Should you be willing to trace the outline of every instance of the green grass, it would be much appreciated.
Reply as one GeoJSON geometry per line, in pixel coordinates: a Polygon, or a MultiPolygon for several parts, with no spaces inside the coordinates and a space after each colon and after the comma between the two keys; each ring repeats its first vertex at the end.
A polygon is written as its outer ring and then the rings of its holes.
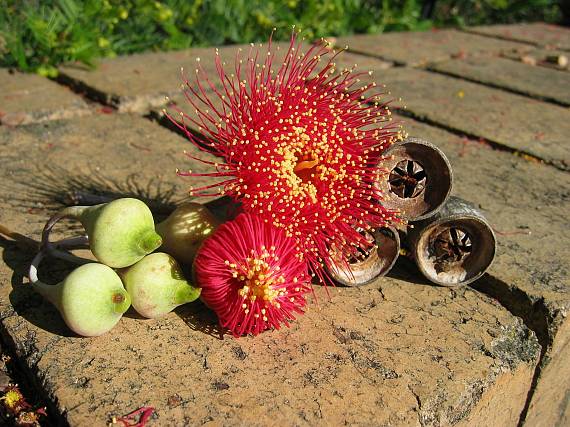
{"type": "Polygon", "coordinates": [[[555,0],[438,0],[433,21],[421,19],[421,0],[123,0],[0,0],[0,65],[49,76],[56,76],[58,64],[70,61],[79,61],[89,65],[95,65],[97,58],[126,54],[148,50],[171,50],[199,46],[216,45],[266,40],[273,27],[278,27],[277,38],[286,39],[293,24],[302,29],[307,38],[388,31],[423,30],[436,26],[508,22],[528,19],[553,21],[559,18],[555,0]]]}

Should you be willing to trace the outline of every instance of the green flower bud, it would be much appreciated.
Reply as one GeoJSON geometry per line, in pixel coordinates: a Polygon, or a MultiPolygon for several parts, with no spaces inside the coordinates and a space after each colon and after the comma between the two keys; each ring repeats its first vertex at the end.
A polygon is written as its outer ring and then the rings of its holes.
{"type": "Polygon", "coordinates": [[[196,300],[199,296],[201,290],[192,286],[185,280],[181,268],[173,257],[164,253],[154,253],[145,257],[134,265],[120,271],[123,282],[132,300],[133,308],[141,315],[148,318],[155,318],[160,317],[168,313],[178,306],[196,300]]]}
{"type": "Polygon", "coordinates": [[[78,219],[82,224],[88,235],[90,248],[96,258],[102,263],[111,267],[120,268],[130,266],[158,248],[162,243],[162,238],[155,232],[154,223],[151,211],[142,201],[131,198],[121,198],[108,203],[92,206],[79,206],[69,207],[61,211],[49,221],[44,230],[43,243],[47,241],[49,232],[55,223],[61,218],[70,217],[78,219]]]}
{"type": "Polygon", "coordinates": [[[156,231],[162,238],[163,243],[160,250],[167,253],[175,258],[179,262],[186,265],[192,265],[195,256],[200,246],[204,240],[212,234],[219,224],[218,220],[212,214],[204,205],[192,202],[188,202],[180,206],[165,220],[156,226],[156,231]]]}
{"type": "Polygon", "coordinates": [[[131,303],[130,296],[124,288],[120,278],[114,270],[102,264],[90,263],[78,267],[61,282],[55,285],[48,285],[37,280],[37,273],[33,263],[30,272],[30,279],[35,290],[53,304],[60,312],[67,326],[74,332],[83,336],[99,336],[112,329],[119,321],[123,314],[129,307],[131,303]]]}

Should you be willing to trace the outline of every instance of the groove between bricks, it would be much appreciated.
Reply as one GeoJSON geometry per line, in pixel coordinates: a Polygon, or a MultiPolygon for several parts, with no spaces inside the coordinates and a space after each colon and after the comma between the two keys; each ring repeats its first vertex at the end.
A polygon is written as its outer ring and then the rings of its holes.
{"type": "MultiPolygon", "coordinates": [[[[499,34],[490,34],[478,31],[472,28],[460,28],[459,31],[466,33],[480,36],[492,39],[496,39],[518,43],[522,45],[527,45],[533,47],[544,47],[544,45],[538,42],[534,42],[527,40],[523,41],[518,39],[506,36],[503,36],[499,34]]],[[[557,47],[557,49],[566,51],[570,51],[570,49],[563,47],[557,47]]],[[[553,24],[549,24],[553,26],[558,26],[553,24]]],[[[559,27],[562,29],[563,27],[559,27]]]]}
{"type": "Polygon", "coordinates": [[[428,65],[425,71],[467,81],[489,87],[508,93],[524,96],[529,98],[547,102],[563,107],[568,107],[570,104],[551,97],[534,94],[513,88],[506,87],[487,81],[482,81],[475,78],[454,73],[450,71],[441,70],[436,68],[432,65],[428,65]]]}
{"type": "Polygon", "coordinates": [[[402,67],[406,67],[415,68],[414,66],[409,66],[404,62],[392,59],[389,59],[381,55],[376,54],[372,54],[368,52],[357,49],[354,49],[349,46],[346,52],[366,57],[383,61],[389,63],[393,64],[393,67],[398,68],[402,67]]]}
{"type": "MultiPolygon", "coordinates": [[[[42,426],[51,427],[71,427],[64,413],[60,412],[57,406],[57,398],[47,391],[40,378],[36,363],[31,360],[32,352],[24,348],[25,354],[19,355],[17,350],[18,346],[9,332],[6,328],[3,321],[5,317],[0,322],[0,346],[3,354],[7,354],[16,367],[10,371],[10,376],[21,388],[25,396],[31,396],[46,405],[48,415],[47,419],[42,419],[42,426]]],[[[41,355],[37,360],[41,359],[41,355]]]]}
{"type": "Polygon", "coordinates": [[[445,125],[421,115],[407,109],[393,108],[394,111],[403,116],[411,118],[417,121],[446,131],[459,136],[477,140],[484,143],[494,150],[500,151],[512,154],[525,160],[535,161],[555,168],[565,172],[570,172],[570,165],[566,165],[563,161],[551,160],[547,160],[537,156],[524,150],[515,149],[498,142],[481,137],[478,135],[451,126],[445,125]]]}
{"type": "Polygon", "coordinates": [[[534,370],[530,388],[529,388],[524,406],[519,417],[518,427],[524,426],[528,411],[542,372],[548,363],[547,355],[552,345],[554,338],[548,327],[554,323],[552,317],[542,298],[534,299],[520,289],[509,286],[507,283],[487,273],[484,277],[488,280],[479,280],[469,285],[470,287],[496,300],[508,311],[513,315],[522,319],[527,328],[534,332],[541,348],[540,353],[539,360],[534,370]]]}
{"type": "Polygon", "coordinates": [[[97,102],[103,106],[111,107],[117,110],[117,106],[120,101],[118,97],[111,94],[108,94],[93,87],[79,80],[72,78],[64,73],[60,72],[56,78],[49,79],[69,89],[86,100],[97,102]]]}

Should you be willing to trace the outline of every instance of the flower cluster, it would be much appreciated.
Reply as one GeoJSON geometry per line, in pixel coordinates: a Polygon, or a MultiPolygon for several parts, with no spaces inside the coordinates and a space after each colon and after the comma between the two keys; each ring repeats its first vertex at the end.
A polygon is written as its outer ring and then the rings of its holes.
{"type": "MultiPolygon", "coordinates": [[[[379,166],[383,153],[397,137],[397,127],[390,123],[390,113],[386,105],[379,102],[375,83],[363,84],[360,80],[362,74],[350,69],[338,70],[335,62],[339,53],[332,50],[324,39],[306,48],[294,31],[288,48],[275,47],[270,40],[266,51],[252,45],[245,59],[238,53],[233,72],[227,73],[217,51],[216,64],[219,80],[214,83],[200,65],[196,71],[195,84],[185,79],[185,95],[197,114],[189,115],[179,109],[180,121],[169,115],[172,121],[200,148],[220,156],[224,162],[210,164],[215,170],[207,174],[178,172],[186,176],[207,176],[225,179],[221,184],[194,189],[194,195],[213,195],[207,192],[216,187],[221,188],[216,194],[229,196],[240,203],[244,211],[255,215],[275,229],[273,233],[287,237],[292,241],[291,256],[296,262],[305,264],[310,274],[325,283],[329,281],[324,267],[333,263],[331,256],[332,249],[347,255],[354,254],[358,247],[366,249],[371,246],[360,231],[387,225],[397,220],[396,213],[383,207],[375,182],[384,171],[379,166]]],[[[224,274],[237,274],[240,278],[246,266],[241,265],[241,270],[226,269],[224,274]]],[[[225,322],[235,328],[236,316],[227,314],[234,320],[225,322]]],[[[251,316],[262,315],[248,306],[251,316]]],[[[262,253],[257,252],[252,259],[262,260],[262,253]]],[[[235,313],[238,309],[232,306],[230,312],[235,313]]],[[[264,264],[255,264],[263,270],[264,264]]]]}

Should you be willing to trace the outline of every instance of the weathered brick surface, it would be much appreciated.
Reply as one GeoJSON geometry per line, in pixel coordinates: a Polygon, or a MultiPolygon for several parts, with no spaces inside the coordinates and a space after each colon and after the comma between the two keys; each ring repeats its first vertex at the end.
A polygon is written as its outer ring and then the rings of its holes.
{"type": "Polygon", "coordinates": [[[406,68],[395,68],[377,72],[373,76],[378,83],[383,83],[394,97],[402,97],[400,105],[404,105],[410,113],[419,118],[428,120],[457,131],[484,138],[512,149],[522,151],[555,163],[562,168],[567,168],[569,160],[569,147],[566,142],[570,129],[570,111],[566,108],[459,79],[421,70],[406,68]]]}
{"type": "Polygon", "coordinates": [[[525,160],[506,152],[500,152],[482,144],[409,119],[402,119],[406,130],[412,135],[422,137],[440,146],[450,159],[454,173],[454,193],[480,206],[497,231],[499,250],[490,272],[502,281],[523,291],[535,300],[543,299],[553,303],[553,308],[559,302],[570,301],[570,289],[568,285],[569,269],[566,261],[570,256],[570,249],[565,243],[570,237],[565,225],[567,217],[565,213],[570,206],[569,194],[570,180],[568,173],[531,161],[525,160]]]}
{"type": "MultiPolygon", "coordinates": [[[[197,303],[159,320],[143,320],[127,315],[111,333],[92,340],[70,336],[55,310],[33,293],[23,276],[31,255],[1,239],[3,263],[0,267],[0,303],[3,332],[71,425],[103,425],[113,415],[123,414],[143,405],[156,406],[159,426],[213,422],[220,424],[248,423],[255,425],[368,423],[418,425],[475,425],[492,420],[499,425],[517,425],[539,354],[536,338],[523,324],[495,301],[469,289],[458,291],[424,285],[423,280],[404,262],[393,275],[364,288],[333,288],[330,301],[318,287],[319,305],[312,301],[308,312],[288,329],[267,333],[255,338],[219,338],[213,316],[197,303]]],[[[173,187],[178,196],[186,183],[169,171],[182,162],[177,149],[188,148],[183,139],[142,119],[117,114],[91,117],[75,122],[56,122],[13,129],[0,129],[3,164],[0,196],[4,205],[0,222],[37,237],[56,194],[85,181],[92,187],[128,189],[157,194],[152,182],[160,181],[163,194],[173,187]],[[52,172],[36,169],[40,159],[52,172]]],[[[45,276],[49,282],[62,273],[56,263],[45,263],[52,275],[45,276]]]]}
{"type": "Polygon", "coordinates": [[[512,51],[525,51],[529,49],[528,45],[516,42],[512,42],[484,37],[453,30],[436,30],[425,32],[400,32],[375,35],[359,35],[347,37],[342,37],[337,40],[337,45],[341,47],[348,45],[350,51],[361,53],[405,65],[419,66],[438,61],[446,60],[456,56],[471,55],[481,53],[496,53],[512,51]]]}
{"type": "Polygon", "coordinates": [[[540,401],[550,400],[550,406],[546,407],[533,401],[533,410],[543,413],[565,402],[554,399],[552,395],[563,397],[559,390],[570,390],[570,385],[565,377],[556,377],[557,366],[570,356],[565,348],[570,336],[567,332],[566,315],[570,305],[569,273],[566,260],[570,258],[570,251],[565,243],[570,237],[565,225],[567,211],[569,207],[567,188],[570,188],[570,178],[567,173],[516,156],[511,153],[497,151],[482,143],[455,135],[440,129],[400,117],[404,122],[404,127],[411,135],[425,138],[437,144],[446,152],[452,163],[456,179],[454,192],[480,206],[488,217],[497,233],[499,246],[497,257],[490,271],[494,279],[485,284],[482,280],[476,284],[476,288],[507,300],[510,308],[533,324],[540,332],[548,359],[555,361],[551,367],[545,367],[536,397],[540,401]],[[545,398],[540,398],[544,389],[550,394],[545,398]],[[557,384],[556,392],[549,388],[549,384],[557,384]]]}
{"type": "Polygon", "coordinates": [[[0,124],[12,126],[48,120],[66,118],[88,114],[89,108],[82,98],[66,88],[38,75],[21,73],[0,68],[0,124]]]}
{"type": "Polygon", "coordinates": [[[470,32],[503,38],[504,39],[530,43],[538,45],[565,49],[570,51],[570,29],[564,27],[542,23],[531,23],[527,24],[503,25],[473,27],[468,29],[470,32]]]}
{"type": "Polygon", "coordinates": [[[555,70],[569,72],[570,70],[570,62],[565,67],[561,66],[558,62],[561,55],[568,61],[570,58],[570,52],[557,49],[536,48],[524,53],[510,52],[502,54],[504,57],[519,61],[529,63],[527,62],[533,63],[537,66],[555,70]]]}
{"type": "Polygon", "coordinates": [[[565,105],[570,105],[570,89],[566,90],[563,88],[570,88],[570,74],[547,68],[534,66],[504,58],[492,57],[476,57],[471,58],[451,60],[434,64],[431,69],[488,85],[510,90],[534,97],[553,101],[565,105]]]}
{"type": "MultiPolygon", "coordinates": [[[[185,73],[193,84],[196,66],[201,66],[216,87],[220,87],[219,77],[215,66],[215,47],[190,49],[183,51],[146,53],[103,60],[96,70],[67,66],[60,69],[64,81],[86,88],[90,95],[117,108],[121,112],[134,112],[145,113],[153,109],[161,109],[167,102],[164,97],[174,97],[179,94],[182,81],[181,66],[185,69],[185,73]]],[[[241,48],[241,58],[246,58],[250,50],[250,45],[221,46],[218,51],[228,73],[234,72],[236,55],[241,48]]],[[[358,60],[359,69],[366,69],[373,65],[378,69],[386,69],[393,65],[389,62],[346,53],[342,55],[347,66],[352,66],[358,60]]],[[[285,43],[274,43],[276,63],[282,59],[289,45],[285,43]]],[[[259,58],[264,59],[266,45],[262,45],[259,58]]],[[[202,86],[208,90],[208,82],[201,80],[202,86]]]]}
{"type": "Polygon", "coordinates": [[[569,380],[570,376],[570,364],[568,363],[570,343],[570,322],[565,321],[558,331],[553,341],[552,348],[548,356],[548,363],[542,371],[533,397],[530,403],[525,425],[541,427],[560,426],[570,425],[570,408],[569,404],[570,388],[569,380]]]}
{"type": "Polygon", "coordinates": [[[193,73],[196,66],[196,58],[203,58],[202,64],[208,74],[215,74],[214,57],[215,49],[192,49],[184,51],[170,52],[145,53],[102,60],[95,71],[78,66],[65,66],[60,68],[61,78],[68,82],[84,88],[93,96],[105,103],[113,106],[122,112],[146,112],[150,106],[159,106],[165,104],[165,97],[177,93],[182,82],[181,75],[181,67],[185,67],[188,73],[193,73]]]}
{"type": "MultiPolygon", "coordinates": [[[[211,161],[216,159],[191,146],[186,140],[148,120],[133,115],[116,113],[112,114],[97,114],[74,121],[57,121],[20,128],[2,128],[0,143],[0,156],[4,177],[1,182],[2,205],[8,207],[26,206],[34,212],[50,207],[34,203],[34,196],[47,203],[47,198],[62,201],[70,190],[77,189],[87,191],[98,188],[109,192],[130,193],[148,198],[163,199],[165,194],[177,201],[187,195],[188,182],[176,176],[176,168],[183,170],[190,167],[190,163],[184,154],[184,150],[211,161]]],[[[199,171],[205,170],[203,164],[192,164],[192,169],[199,171]]],[[[0,211],[0,220],[6,222],[6,216],[0,211]]]]}
{"type": "Polygon", "coordinates": [[[536,390],[529,409],[527,426],[566,425],[569,416],[567,397],[570,393],[570,376],[566,374],[570,349],[570,323],[567,319],[570,304],[569,269],[570,249],[567,243],[570,239],[570,233],[567,229],[567,213],[570,208],[570,177],[567,173],[516,157],[509,153],[499,152],[475,141],[464,139],[439,129],[407,119],[404,126],[411,135],[419,136],[439,145],[450,159],[455,175],[454,193],[479,205],[497,232],[498,246],[496,259],[488,272],[497,280],[487,283],[480,281],[473,284],[476,288],[498,297],[513,311],[533,324],[544,346],[545,353],[536,390]]]}

